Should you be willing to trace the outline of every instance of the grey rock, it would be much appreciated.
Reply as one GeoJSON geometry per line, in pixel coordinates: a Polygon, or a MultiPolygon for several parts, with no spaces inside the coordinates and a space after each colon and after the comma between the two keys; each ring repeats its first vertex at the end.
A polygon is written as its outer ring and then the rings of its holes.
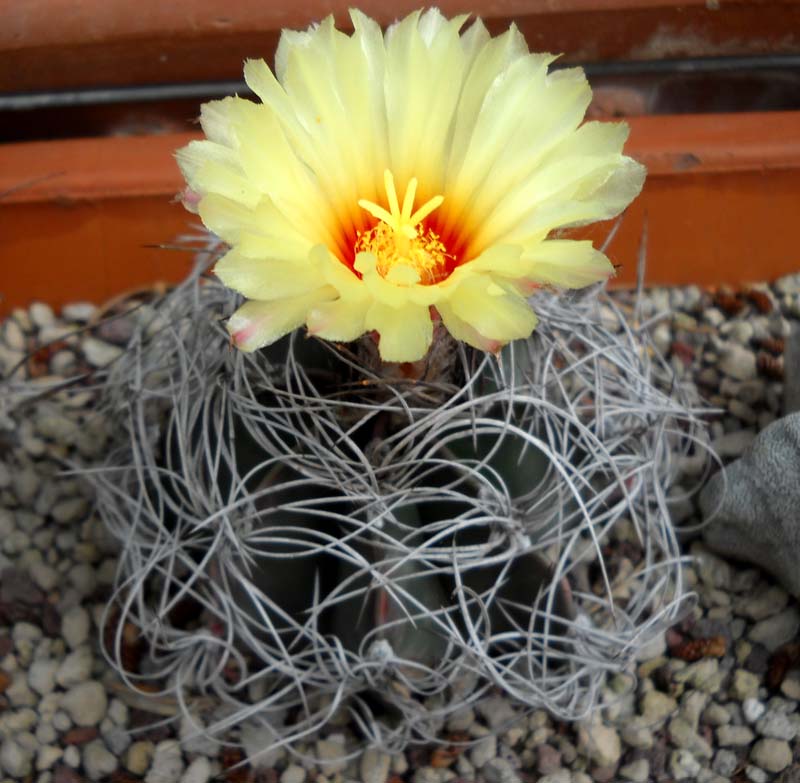
{"type": "Polygon", "coordinates": [[[495,735],[489,734],[479,740],[471,750],[469,755],[471,763],[478,769],[482,769],[485,764],[496,756],[497,752],[497,740],[495,735]]]}
{"type": "Polygon", "coordinates": [[[391,757],[385,753],[373,748],[368,748],[362,755],[359,765],[359,770],[362,783],[385,783],[388,777],[391,763],[391,757]]]}
{"type": "Polygon", "coordinates": [[[306,777],[306,770],[302,767],[296,764],[291,764],[283,771],[280,777],[280,783],[305,783],[306,777]]]}
{"type": "Polygon", "coordinates": [[[89,613],[83,607],[76,605],[64,613],[62,617],[61,633],[70,648],[74,649],[85,643],[89,639],[90,621],[89,613]]]}
{"type": "Polygon", "coordinates": [[[93,337],[85,337],[81,343],[81,347],[88,363],[95,367],[102,367],[107,365],[114,361],[122,355],[124,349],[93,337]]]}
{"type": "Polygon", "coordinates": [[[755,736],[753,732],[748,728],[744,726],[730,725],[723,725],[716,729],[717,742],[720,747],[735,747],[749,745],[753,740],[755,736]]]}
{"type": "Polygon", "coordinates": [[[494,758],[485,764],[481,771],[486,783],[520,783],[520,779],[516,771],[506,759],[500,758],[494,758]]]}
{"type": "Polygon", "coordinates": [[[766,708],[764,704],[753,697],[749,697],[744,700],[742,707],[743,715],[747,723],[751,724],[755,723],[764,715],[766,708]]]}
{"type": "Polygon", "coordinates": [[[90,780],[96,781],[101,779],[113,772],[117,767],[117,759],[105,746],[101,740],[93,740],[85,745],[83,752],[83,766],[90,780]]]}
{"type": "Polygon", "coordinates": [[[752,351],[734,342],[729,342],[720,346],[720,358],[718,366],[721,371],[728,376],[737,380],[745,381],[755,378],[757,374],[756,357],[752,351]]]}
{"type": "Polygon", "coordinates": [[[800,628],[800,612],[795,606],[791,606],[778,614],[760,621],[753,626],[749,634],[750,640],[762,644],[768,651],[773,652],[783,645],[793,640],[797,635],[800,628]]]}
{"type": "Polygon", "coordinates": [[[622,753],[621,742],[619,735],[615,729],[596,720],[591,722],[584,722],[580,727],[578,732],[580,749],[587,755],[600,767],[615,767],[619,761],[622,753]]]}
{"type": "Polygon", "coordinates": [[[785,713],[774,711],[770,711],[757,721],[756,726],[756,731],[763,737],[778,739],[786,741],[792,741],[798,733],[798,728],[797,723],[789,718],[785,713]]]}
{"type": "Polygon", "coordinates": [[[800,324],[794,323],[791,332],[785,343],[784,356],[784,390],[783,409],[784,415],[800,411],[800,324]]]}
{"type": "Polygon", "coordinates": [[[145,778],[145,783],[178,783],[185,768],[179,743],[173,740],[166,740],[161,742],[156,746],[151,767],[145,778]]]}
{"type": "Polygon", "coordinates": [[[633,781],[635,783],[647,783],[649,779],[649,775],[650,767],[647,759],[642,758],[621,767],[619,773],[623,780],[633,781]]]}
{"type": "Polygon", "coordinates": [[[782,610],[788,602],[788,595],[784,590],[776,585],[771,585],[752,595],[746,595],[734,603],[734,612],[755,621],[761,621],[776,614],[782,610]]]}
{"type": "Polygon", "coordinates": [[[775,739],[761,739],[753,747],[750,754],[750,758],[753,763],[765,770],[775,773],[783,771],[792,761],[792,752],[788,742],[775,739]]]}
{"type": "Polygon", "coordinates": [[[738,765],[738,759],[735,753],[726,749],[719,749],[715,755],[712,764],[713,771],[725,777],[731,777],[738,765]]]}
{"type": "MultiPolygon", "coordinates": [[[[180,779],[180,783],[206,783],[210,780],[212,772],[210,761],[205,757],[201,756],[194,759],[186,769],[180,779]]],[[[282,777],[280,782],[283,783],[282,777]]]]}
{"type": "Polygon", "coordinates": [[[8,736],[0,746],[0,769],[4,770],[12,779],[21,780],[31,773],[32,769],[33,752],[12,738],[8,736]]]}
{"type": "Polygon", "coordinates": [[[752,765],[747,765],[745,768],[745,774],[752,783],[768,783],[769,779],[769,775],[763,770],[752,765]]]}
{"type": "Polygon", "coordinates": [[[73,686],[64,696],[62,700],[62,706],[77,726],[86,727],[98,725],[105,715],[107,704],[107,698],[105,690],[102,684],[96,681],[86,681],[73,686]]]}
{"type": "Polygon", "coordinates": [[[718,509],[717,513],[704,530],[704,537],[709,547],[722,554],[755,563],[775,575],[792,594],[800,598],[800,572],[796,567],[800,553],[800,413],[795,413],[774,422],[758,435],[742,457],[727,468],[727,488],[720,472],[712,477],[700,495],[700,507],[706,519],[718,509]]]}
{"type": "Polygon", "coordinates": [[[39,659],[32,662],[28,672],[28,683],[33,690],[41,695],[47,694],[53,691],[56,683],[56,673],[59,665],[56,660],[48,659],[39,659]]]}
{"type": "Polygon", "coordinates": [[[738,669],[734,672],[729,692],[730,696],[738,701],[742,701],[757,696],[760,683],[759,677],[753,673],[745,669],[738,669]]]}
{"type": "Polygon", "coordinates": [[[675,751],[670,755],[669,768],[675,780],[679,780],[692,779],[696,778],[701,769],[701,765],[689,751],[681,749],[675,751]]]}

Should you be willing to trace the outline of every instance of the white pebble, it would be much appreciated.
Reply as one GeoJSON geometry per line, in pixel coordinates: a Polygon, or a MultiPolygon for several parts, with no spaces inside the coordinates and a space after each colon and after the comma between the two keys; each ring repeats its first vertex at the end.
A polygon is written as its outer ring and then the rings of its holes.
{"type": "Polygon", "coordinates": [[[766,710],[765,705],[755,698],[751,697],[745,699],[742,705],[742,709],[745,720],[749,723],[752,724],[756,723],[766,710]]]}
{"type": "Polygon", "coordinates": [[[62,618],[61,633],[70,648],[75,649],[87,641],[89,637],[90,623],[89,613],[83,607],[76,605],[65,612],[62,618]]]}
{"type": "Polygon", "coordinates": [[[184,764],[179,743],[173,740],[166,740],[159,743],[156,747],[151,767],[145,779],[145,783],[177,783],[180,779],[184,769],[184,764]]]}
{"type": "Polygon", "coordinates": [[[88,322],[93,316],[97,309],[94,304],[86,302],[75,302],[63,305],[61,313],[64,320],[74,322],[88,322]]]}
{"type": "Polygon", "coordinates": [[[91,780],[99,780],[114,771],[117,767],[117,760],[114,755],[110,753],[101,740],[94,740],[86,745],[83,750],[83,764],[87,774],[91,780]]]}
{"type": "Polygon", "coordinates": [[[93,337],[85,337],[81,343],[81,347],[88,363],[95,367],[101,367],[105,366],[119,358],[123,354],[123,349],[117,346],[102,341],[93,337]]]}
{"type": "Polygon", "coordinates": [[[55,688],[56,678],[56,674],[59,664],[57,661],[50,659],[34,660],[28,671],[28,683],[33,690],[42,695],[48,694],[55,688]]]}
{"type": "Polygon", "coordinates": [[[88,646],[82,646],[66,656],[62,662],[57,673],[56,678],[58,684],[65,688],[87,680],[91,673],[92,661],[92,655],[88,646]]]}
{"type": "Polygon", "coordinates": [[[5,739],[0,748],[0,769],[4,770],[8,775],[15,779],[20,780],[24,778],[31,773],[33,753],[24,747],[13,739],[9,737],[5,739]]]}
{"type": "Polygon", "coordinates": [[[63,753],[62,749],[56,746],[50,745],[45,745],[47,746],[40,747],[37,755],[36,768],[39,771],[43,771],[51,768],[56,761],[62,757],[63,753]]]}
{"type": "Polygon", "coordinates": [[[62,706],[70,716],[77,726],[86,727],[97,725],[103,719],[107,706],[107,698],[105,690],[102,684],[96,681],[87,681],[74,686],[65,694],[62,700],[62,706]]]}
{"type": "Polygon", "coordinates": [[[180,783],[207,783],[211,776],[211,766],[209,760],[205,757],[201,756],[193,760],[180,779],[180,783]]]}
{"type": "Polygon", "coordinates": [[[55,321],[55,316],[52,308],[47,304],[40,302],[34,302],[29,308],[29,313],[32,323],[40,328],[51,326],[55,321]]]}

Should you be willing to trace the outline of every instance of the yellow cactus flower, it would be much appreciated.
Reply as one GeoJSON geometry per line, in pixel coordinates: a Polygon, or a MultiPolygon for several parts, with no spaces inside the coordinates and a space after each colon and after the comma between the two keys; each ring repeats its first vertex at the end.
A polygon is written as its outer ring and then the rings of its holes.
{"type": "Polygon", "coordinates": [[[645,169],[621,152],[629,130],[624,123],[581,123],[592,94],[581,68],[547,71],[555,56],[531,53],[516,27],[493,39],[479,19],[465,29],[466,15],[448,20],[434,9],[411,14],[382,32],[377,23],[358,11],[351,12],[353,34],[336,30],[332,17],[304,32],[284,31],[277,51],[274,75],[263,61],[247,61],[243,74],[261,103],[234,97],[204,104],[200,117],[206,140],[194,141],[176,153],[191,196],[184,201],[232,248],[214,267],[220,280],[248,298],[227,325],[237,346],[252,351],[305,324],[309,332],[333,341],[349,341],[374,330],[382,359],[395,362],[417,361],[427,353],[437,318],[457,340],[493,352],[512,339],[528,337],[538,322],[526,298],[539,284],[575,289],[606,278],[614,271],[608,260],[588,242],[552,237],[554,230],[614,217],[641,191],[645,169]]]}

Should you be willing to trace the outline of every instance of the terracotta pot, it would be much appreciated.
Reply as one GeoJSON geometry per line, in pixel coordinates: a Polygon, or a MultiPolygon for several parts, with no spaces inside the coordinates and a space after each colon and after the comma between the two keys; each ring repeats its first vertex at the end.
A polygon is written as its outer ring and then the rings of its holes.
{"type": "MultiPolygon", "coordinates": [[[[191,253],[161,248],[198,222],[172,199],[182,184],[172,153],[193,136],[179,134],[162,136],[30,143],[0,146],[0,234],[3,238],[0,312],[38,298],[56,304],[81,299],[101,301],[125,289],[159,280],[174,281],[183,276],[191,265],[191,253]]],[[[800,112],[763,114],[658,116],[631,118],[630,153],[648,165],[649,177],[643,194],[628,211],[608,253],[620,267],[618,282],[630,285],[635,279],[636,262],[645,216],[648,224],[647,279],[649,283],[713,285],[774,278],[800,267],[793,232],[800,196],[800,112]]],[[[600,241],[611,228],[607,223],[593,227],[588,235],[600,241]]]]}
{"type": "MultiPolygon", "coordinates": [[[[216,0],[139,0],[135,3],[103,0],[29,0],[6,4],[0,36],[0,91],[21,91],[86,86],[239,79],[244,57],[272,57],[280,28],[302,28],[332,12],[345,25],[351,0],[242,0],[224,5],[216,0]]],[[[676,57],[799,52],[800,48],[800,4],[793,0],[557,0],[441,0],[436,4],[448,15],[466,11],[483,16],[494,31],[506,28],[512,18],[524,32],[532,48],[541,51],[565,52],[572,61],[634,60],[676,57]]],[[[355,4],[385,24],[420,6],[420,0],[363,0],[355,4]]]]}

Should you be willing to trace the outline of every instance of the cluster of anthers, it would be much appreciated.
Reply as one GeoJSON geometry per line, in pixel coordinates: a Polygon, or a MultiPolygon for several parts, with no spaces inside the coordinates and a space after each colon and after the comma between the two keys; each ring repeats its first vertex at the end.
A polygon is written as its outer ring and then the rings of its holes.
{"type": "Polygon", "coordinates": [[[446,279],[456,264],[456,256],[450,253],[433,228],[423,226],[425,219],[439,207],[445,199],[442,195],[437,195],[412,212],[418,184],[416,177],[410,180],[400,207],[392,173],[388,169],[383,173],[389,211],[375,203],[362,198],[358,204],[380,222],[367,231],[358,233],[354,250],[356,255],[362,252],[372,253],[377,259],[376,269],[383,278],[397,285],[405,286],[418,284],[431,285],[446,279]]]}

